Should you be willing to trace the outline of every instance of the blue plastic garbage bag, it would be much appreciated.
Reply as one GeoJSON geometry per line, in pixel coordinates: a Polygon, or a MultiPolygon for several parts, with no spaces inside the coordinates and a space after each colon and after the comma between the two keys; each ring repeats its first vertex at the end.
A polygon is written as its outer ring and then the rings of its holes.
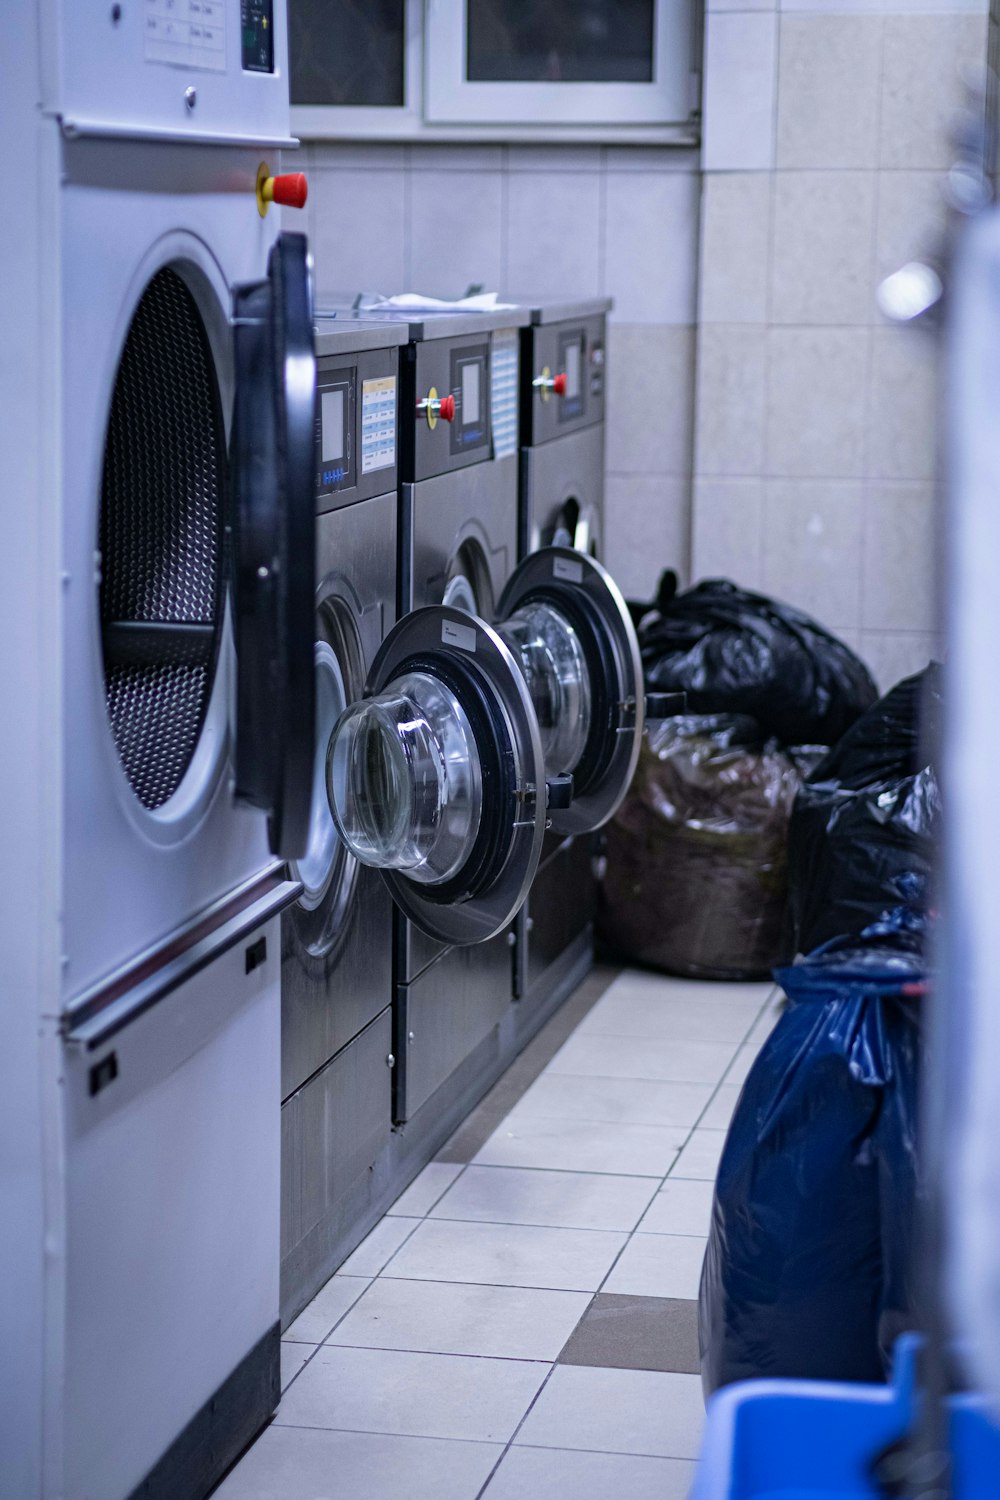
{"type": "Polygon", "coordinates": [[[926,918],[901,907],[856,936],[831,941],[797,964],[775,972],[790,1002],[749,1073],[734,1114],[719,1167],[700,1293],[699,1318],[703,1383],[707,1393],[739,1379],[777,1377],[873,1382],[886,1378],[892,1342],[901,1330],[912,1325],[915,1299],[913,1260],[915,1210],[918,1190],[916,1125],[919,1053],[919,1004],[928,976],[923,952],[926,918]]]}

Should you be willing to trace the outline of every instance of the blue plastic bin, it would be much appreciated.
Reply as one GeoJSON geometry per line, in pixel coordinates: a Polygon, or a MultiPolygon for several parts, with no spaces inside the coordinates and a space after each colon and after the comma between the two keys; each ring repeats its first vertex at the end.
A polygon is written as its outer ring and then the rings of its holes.
{"type": "MultiPolygon", "coordinates": [[[[724,1388],[709,1403],[699,1471],[689,1500],[881,1500],[869,1477],[870,1460],[909,1427],[914,1415],[918,1337],[906,1336],[896,1344],[893,1383],[881,1386],[786,1380],[747,1381],[724,1388]]],[[[989,1420],[981,1397],[963,1394],[950,1400],[955,1500],[1000,1500],[1000,1430],[989,1420]]]]}

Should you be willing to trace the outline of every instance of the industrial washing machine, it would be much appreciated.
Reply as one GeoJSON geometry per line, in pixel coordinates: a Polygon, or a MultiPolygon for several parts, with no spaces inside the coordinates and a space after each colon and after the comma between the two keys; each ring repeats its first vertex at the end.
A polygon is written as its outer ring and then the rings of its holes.
{"type": "MultiPolygon", "coordinates": [[[[401,353],[400,432],[399,614],[441,602],[492,621],[517,557],[518,422],[520,335],[530,316],[523,308],[460,312],[398,309],[382,304],[355,313],[362,300],[344,295],[330,302],[343,315],[405,326],[407,342],[401,353]]],[[[409,1124],[411,1138],[435,1129],[445,1113],[473,1103],[496,1070],[504,1049],[501,1029],[510,1009],[513,992],[513,930],[498,933],[492,942],[458,948],[427,936],[418,926],[400,917],[395,930],[394,1119],[409,1124]]]]}
{"type": "MultiPolygon", "coordinates": [[[[611,298],[568,300],[514,298],[530,310],[530,322],[522,331],[520,397],[519,558],[555,542],[603,558],[605,465],[606,318],[613,305],[611,298]]],[[[599,851],[595,837],[563,838],[547,835],[538,875],[516,925],[514,985],[520,1026],[530,1030],[580,982],[592,964],[597,888],[594,867],[599,851]]]]}
{"type": "Polygon", "coordinates": [[[282,0],[205,8],[198,17],[159,5],[89,7],[51,0],[9,15],[2,123],[33,186],[14,237],[0,400],[18,435],[6,474],[4,624],[24,649],[3,667],[4,823],[20,855],[7,863],[0,917],[11,1027],[0,1092],[19,1101],[20,1119],[5,1122],[3,1342],[20,1353],[0,1398],[1,1487],[13,1496],[113,1500],[135,1493],[201,1496],[271,1414],[278,1398],[279,915],[299,891],[284,862],[306,847],[313,743],[313,348],[308,261],[303,237],[281,234],[269,202],[301,198],[305,180],[275,178],[270,169],[289,136],[282,0]]]}
{"type": "Polygon", "coordinates": [[[374,871],[359,865],[338,836],[325,792],[326,748],[333,727],[348,703],[360,696],[377,651],[396,618],[398,481],[397,422],[399,347],[408,338],[405,326],[320,320],[317,325],[316,463],[317,571],[315,595],[317,710],[312,813],[307,851],[291,868],[303,885],[302,897],[282,918],[282,1212],[281,1311],[286,1326],[340,1264],[382,1205],[386,1193],[392,1116],[391,1102],[393,905],[388,890],[374,871]]]}

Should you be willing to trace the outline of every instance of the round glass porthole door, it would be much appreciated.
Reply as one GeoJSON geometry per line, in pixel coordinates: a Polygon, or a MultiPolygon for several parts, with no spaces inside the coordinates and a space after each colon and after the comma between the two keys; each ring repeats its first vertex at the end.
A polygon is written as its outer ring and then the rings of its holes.
{"type": "Polygon", "coordinates": [[[326,758],[326,791],[340,837],[356,860],[380,870],[403,913],[434,938],[449,943],[482,942],[502,930],[521,906],[537,867],[545,825],[544,756],[528,687],[514,657],[490,626],[454,607],[433,607],[408,614],[387,637],[372,667],[365,698],[346,709],[331,735],[326,758]]]}
{"type": "Polygon", "coordinates": [[[644,722],[643,678],[639,646],[625,600],[609,575],[596,560],[572,548],[550,547],[533,553],[516,568],[500,600],[498,630],[520,663],[540,727],[547,775],[573,774],[573,798],[568,808],[551,809],[551,827],[560,834],[581,833],[596,829],[610,818],[625,795],[637,763],[644,722]]]}

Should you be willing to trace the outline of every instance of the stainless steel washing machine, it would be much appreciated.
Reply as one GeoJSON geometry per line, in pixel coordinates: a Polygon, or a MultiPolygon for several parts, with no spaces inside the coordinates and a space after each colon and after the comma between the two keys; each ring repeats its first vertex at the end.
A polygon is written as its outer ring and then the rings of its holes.
{"type": "MultiPolygon", "coordinates": [[[[520,330],[528,323],[525,311],[486,313],[439,314],[409,321],[409,341],[404,355],[403,456],[400,514],[400,612],[445,602],[491,621],[517,558],[517,418],[520,330]]],[[[395,1115],[398,1122],[414,1120],[425,1106],[433,1117],[435,1094],[452,1080],[451,1088],[489,1076],[502,1049],[501,1028],[513,995],[513,931],[502,932],[486,945],[448,949],[430,940],[410,922],[398,921],[396,931],[395,1115]]]]}
{"type": "MultiPolygon", "coordinates": [[[[517,298],[530,309],[530,323],[522,332],[520,401],[519,557],[554,543],[572,547],[599,559],[603,557],[605,466],[605,398],[607,371],[607,316],[612,306],[611,298],[568,300],[517,298]]],[[[520,1025],[531,1029],[580,982],[592,964],[596,887],[594,864],[597,848],[594,837],[561,839],[551,832],[545,839],[539,872],[516,924],[515,983],[520,1025]]]]}
{"type": "Polygon", "coordinates": [[[404,326],[340,321],[317,322],[316,469],[316,747],[312,812],[307,853],[292,866],[304,893],[282,919],[282,1136],[281,1313],[286,1327],[350,1251],[383,1196],[392,1120],[391,1098],[393,906],[388,890],[375,871],[360,865],[337,834],[325,789],[327,742],[342,711],[362,693],[376,654],[396,618],[399,346],[408,340],[404,326]]]}

